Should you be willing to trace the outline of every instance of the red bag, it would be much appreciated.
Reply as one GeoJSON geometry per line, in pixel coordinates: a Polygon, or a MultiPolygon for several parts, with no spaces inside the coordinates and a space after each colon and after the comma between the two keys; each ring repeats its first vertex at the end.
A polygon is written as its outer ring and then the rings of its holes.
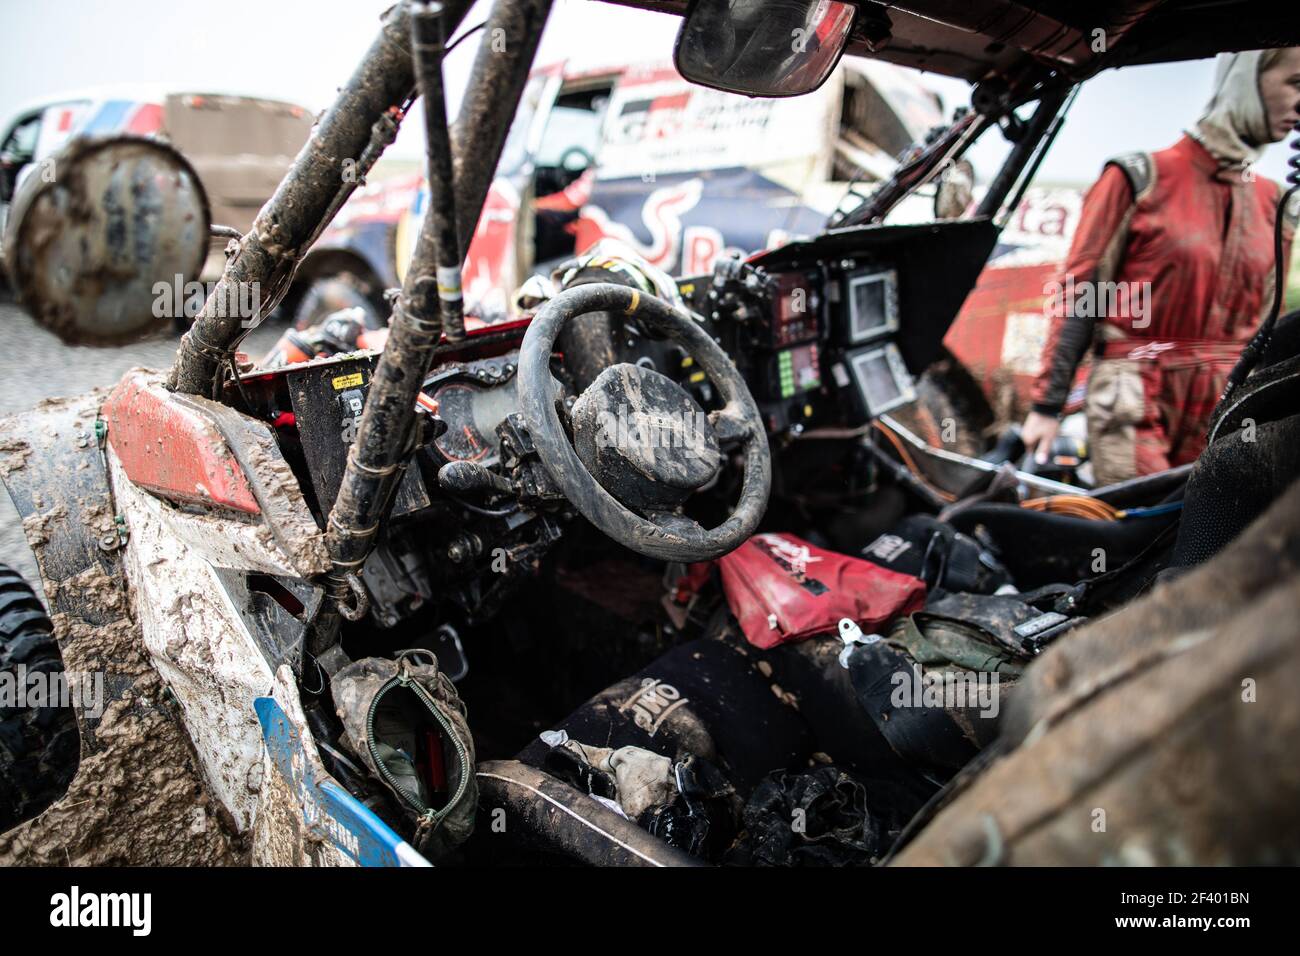
{"type": "Polygon", "coordinates": [[[886,569],[874,563],[818,548],[790,534],[759,534],[719,560],[723,586],[730,607],[750,644],[764,649],[837,629],[840,618],[851,618],[867,632],[876,631],[900,615],[920,609],[926,594],[923,580],[886,569]]]}

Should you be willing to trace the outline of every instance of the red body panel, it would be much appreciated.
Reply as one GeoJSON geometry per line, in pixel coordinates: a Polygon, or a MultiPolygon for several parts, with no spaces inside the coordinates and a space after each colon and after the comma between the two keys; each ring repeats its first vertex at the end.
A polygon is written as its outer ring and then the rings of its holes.
{"type": "MultiPolygon", "coordinates": [[[[944,344],[978,382],[994,410],[1017,418],[1027,410],[1048,328],[1048,321],[1043,313],[1044,286],[1059,275],[1060,263],[1051,262],[1043,264],[984,269],[945,338],[944,344]]],[[[1065,411],[1070,412],[1080,409],[1087,368],[1082,368],[1065,411]]]]}
{"type": "Polygon", "coordinates": [[[249,514],[261,513],[245,474],[216,428],[199,414],[180,405],[162,385],[138,371],[128,374],[113,390],[100,413],[108,426],[107,440],[118,457],[128,478],[135,484],[169,500],[217,506],[249,514]]]}

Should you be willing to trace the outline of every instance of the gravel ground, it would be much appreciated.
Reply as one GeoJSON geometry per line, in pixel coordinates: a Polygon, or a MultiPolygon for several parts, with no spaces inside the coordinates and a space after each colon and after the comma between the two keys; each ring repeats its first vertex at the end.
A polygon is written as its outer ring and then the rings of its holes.
{"type": "MultiPolygon", "coordinates": [[[[117,348],[98,348],[64,345],[59,339],[35,323],[7,292],[0,291],[0,332],[5,340],[0,346],[0,417],[24,411],[46,398],[78,395],[99,386],[112,386],[128,369],[138,366],[164,370],[171,365],[179,338],[176,334],[155,338],[117,348]]],[[[21,524],[6,491],[0,493],[0,562],[14,567],[39,588],[39,581],[33,556],[23,536],[21,524]]],[[[282,329],[270,325],[252,332],[240,348],[256,358],[272,345],[282,329]]]]}

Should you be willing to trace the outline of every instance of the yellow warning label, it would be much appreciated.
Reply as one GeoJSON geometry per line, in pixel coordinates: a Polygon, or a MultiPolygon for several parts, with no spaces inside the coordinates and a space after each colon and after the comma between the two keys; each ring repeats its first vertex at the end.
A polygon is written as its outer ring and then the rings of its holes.
{"type": "Polygon", "coordinates": [[[349,388],[358,387],[363,384],[363,373],[359,372],[346,375],[338,376],[332,379],[332,385],[335,390],[341,390],[349,388]]]}

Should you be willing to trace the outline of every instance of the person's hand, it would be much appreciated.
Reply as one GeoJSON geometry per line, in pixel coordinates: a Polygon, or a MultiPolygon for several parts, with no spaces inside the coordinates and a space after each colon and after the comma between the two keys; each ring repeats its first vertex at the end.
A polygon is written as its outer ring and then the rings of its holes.
{"type": "Polygon", "coordinates": [[[1037,464],[1047,464],[1052,444],[1060,429],[1059,419],[1055,416],[1043,414],[1032,410],[1026,418],[1022,428],[1021,436],[1027,452],[1032,455],[1037,464]]]}

